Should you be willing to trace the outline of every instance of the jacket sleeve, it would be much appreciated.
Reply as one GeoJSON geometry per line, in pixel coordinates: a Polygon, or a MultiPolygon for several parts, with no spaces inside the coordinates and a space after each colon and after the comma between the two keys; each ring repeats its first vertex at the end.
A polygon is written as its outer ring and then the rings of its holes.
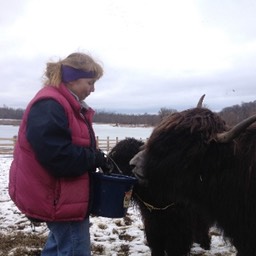
{"type": "Polygon", "coordinates": [[[95,170],[95,153],[92,149],[79,146],[72,144],[71,133],[68,126],[68,120],[64,109],[57,101],[50,99],[45,99],[35,103],[32,107],[28,116],[26,136],[34,151],[38,160],[53,176],[60,177],[74,177],[82,175],[87,171],[91,171],[95,170]]]}

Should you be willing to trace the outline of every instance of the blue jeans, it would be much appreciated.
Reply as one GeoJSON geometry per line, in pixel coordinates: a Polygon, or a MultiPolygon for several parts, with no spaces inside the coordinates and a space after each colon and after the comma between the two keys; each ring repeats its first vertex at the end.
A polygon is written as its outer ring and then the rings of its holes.
{"type": "Polygon", "coordinates": [[[91,256],[90,240],[89,225],[89,217],[83,221],[57,222],[47,222],[47,225],[50,231],[44,248],[43,249],[41,256],[91,256]]]}

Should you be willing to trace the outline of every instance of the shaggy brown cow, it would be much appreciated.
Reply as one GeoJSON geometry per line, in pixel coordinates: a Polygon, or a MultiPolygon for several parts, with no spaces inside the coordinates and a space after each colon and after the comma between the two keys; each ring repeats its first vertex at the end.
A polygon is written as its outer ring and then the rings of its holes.
{"type": "Polygon", "coordinates": [[[255,116],[229,130],[225,123],[218,115],[207,109],[196,108],[173,114],[161,122],[153,131],[146,145],[145,150],[139,153],[130,163],[136,165],[134,171],[136,176],[142,178],[154,196],[154,204],[160,201],[188,203],[202,210],[213,219],[231,241],[236,248],[239,256],[256,256],[256,131],[255,124],[246,129],[256,118],[255,116]]]}
{"type": "MultiPolygon", "coordinates": [[[[139,184],[134,187],[133,194],[133,201],[139,206],[144,224],[147,241],[153,256],[160,256],[164,255],[181,256],[189,254],[193,242],[199,243],[203,248],[208,249],[210,248],[210,240],[208,232],[209,226],[208,219],[198,212],[189,207],[183,203],[174,203],[171,201],[165,199],[166,195],[162,194],[162,184],[154,184],[153,180],[152,183],[153,189],[144,184],[139,184]]],[[[120,141],[111,151],[108,155],[116,164],[117,168],[113,169],[113,172],[121,172],[127,175],[132,175],[132,168],[129,164],[129,161],[137,154],[144,143],[133,138],[127,138],[127,139],[120,141]]]]}

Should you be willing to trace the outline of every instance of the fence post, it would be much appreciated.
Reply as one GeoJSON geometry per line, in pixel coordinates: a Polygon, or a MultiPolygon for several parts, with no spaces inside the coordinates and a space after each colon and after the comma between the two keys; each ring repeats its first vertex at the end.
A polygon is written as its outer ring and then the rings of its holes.
{"type": "Polygon", "coordinates": [[[99,148],[99,138],[100,137],[96,136],[96,148],[99,148]]]}
{"type": "Polygon", "coordinates": [[[109,136],[107,136],[107,152],[111,151],[110,150],[110,145],[109,136]]]}
{"type": "Polygon", "coordinates": [[[14,148],[17,141],[17,136],[15,134],[13,137],[13,144],[14,148]]]}

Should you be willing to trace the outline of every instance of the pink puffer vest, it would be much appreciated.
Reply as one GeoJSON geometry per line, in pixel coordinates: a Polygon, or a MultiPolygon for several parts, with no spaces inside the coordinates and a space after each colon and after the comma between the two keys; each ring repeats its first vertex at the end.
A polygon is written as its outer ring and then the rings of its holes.
{"type": "MultiPolygon", "coordinates": [[[[25,214],[30,217],[46,221],[74,221],[83,220],[88,213],[89,195],[89,176],[87,172],[83,175],[77,178],[56,178],[50,175],[39,163],[31,147],[26,138],[26,125],[29,111],[32,105],[38,100],[46,98],[51,98],[56,100],[64,107],[68,120],[70,129],[72,132],[72,140],[74,144],[82,146],[90,146],[90,139],[88,127],[83,119],[80,115],[80,111],[81,107],[79,103],[68,90],[65,85],[61,84],[60,88],[55,88],[51,86],[47,86],[40,90],[34,98],[29,104],[24,114],[22,122],[20,126],[17,142],[14,153],[14,159],[11,165],[9,180],[9,193],[11,198],[19,209],[25,214]]],[[[89,109],[86,113],[85,116],[88,121],[89,125],[92,125],[93,110],[89,109]]]]}

